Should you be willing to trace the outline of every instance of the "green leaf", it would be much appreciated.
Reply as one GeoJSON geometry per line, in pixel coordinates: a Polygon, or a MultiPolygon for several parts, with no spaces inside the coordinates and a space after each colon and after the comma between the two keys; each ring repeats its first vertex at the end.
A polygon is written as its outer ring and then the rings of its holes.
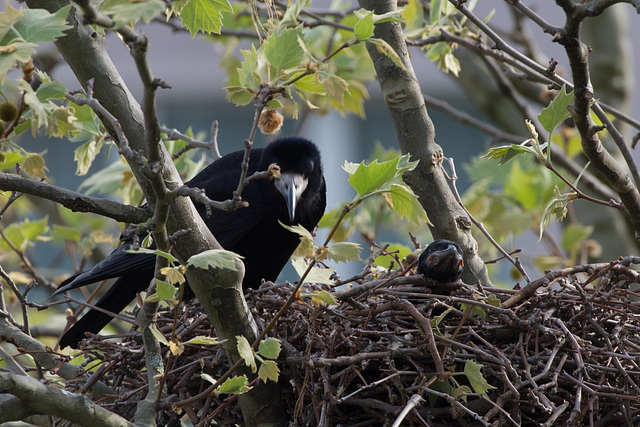
{"type": "Polygon", "coordinates": [[[481,371],[482,365],[475,362],[471,360],[467,360],[464,369],[464,373],[468,380],[471,386],[476,393],[482,394],[486,396],[488,390],[494,389],[497,387],[492,386],[486,381],[482,375],[481,371]]]}
{"type": "Polygon", "coordinates": [[[298,18],[301,12],[304,8],[308,7],[312,0],[298,0],[294,2],[292,1],[287,3],[286,9],[279,23],[279,28],[293,27],[299,24],[298,18]]]}
{"type": "Polygon", "coordinates": [[[24,92],[24,100],[26,104],[28,104],[35,120],[35,129],[48,125],[47,110],[47,105],[43,103],[32,88],[29,83],[22,79],[19,79],[18,84],[18,88],[24,92]]]}
{"type": "Polygon", "coordinates": [[[212,33],[219,34],[222,27],[222,12],[233,12],[233,9],[228,0],[191,0],[180,10],[180,17],[184,26],[186,26],[193,38],[198,31],[205,33],[212,33]]]}
{"type": "Polygon", "coordinates": [[[234,103],[238,106],[242,106],[247,105],[254,99],[255,94],[243,86],[232,86],[224,88],[227,90],[227,99],[234,103]]]}
{"type": "Polygon", "coordinates": [[[563,85],[561,89],[556,96],[547,107],[546,106],[538,116],[541,125],[550,133],[559,125],[570,116],[570,114],[567,107],[573,103],[574,96],[573,92],[567,94],[566,85],[563,85]]]}
{"type": "MultiPolygon", "coordinates": [[[[373,23],[375,24],[387,22],[404,22],[402,15],[403,9],[397,9],[380,15],[376,14],[373,14],[373,23]]],[[[359,9],[354,11],[354,16],[359,19],[362,19],[370,13],[370,11],[364,8],[359,9]]]]}
{"type": "Polygon", "coordinates": [[[82,236],[81,232],[75,228],[57,225],[53,224],[53,230],[52,237],[70,241],[79,242],[82,236]]]}
{"type": "Polygon", "coordinates": [[[175,286],[170,283],[160,280],[156,279],[156,293],[161,300],[172,301],[177,289],[175,286]]]}
{"type": "Polygon", "coordinates": [[[420,225],[426,223],[432,225],[428,218],[424,209],[411,189],[403,185],[395,184],[391,184],[389,194],[391,200],[387,199],[390,203],[393,210],[415,224],[420,225]]]}
{"type": "Polygon", "coordinates": [[[367,11],[357,22],[354,27],[354,35],[357,40],[363,41],[373,37],[374,33],[373,11],[367,11]]]}
{"type": "Polygon", "coordinates": [[[457,387],[452,391],[451,395],[456,398],[458,398],[458,397],[466,403],[467,401],[467,394],[472,393],[472,392],[471,388],[465,385],[464,385],[457,387]]]}
{"type": "Polygon", "coordinates": [[[272,33],[264,43],[264,53],[269,63],[278,71],[293,68],[299,66],[302,62],[304,58],[304,51],[300,44],[303,40],[303,34],[301,29],[297,28],[295,29],[286,29],[279,33],[272,33]]]}
{"type": "Polygon", "coordinates": [[[300,236],[300,243],[292,256],[296,256],[306,258],[312,258],[315,254],[315,240],[313,236],[307,229],[300,225],[289,226],[278,221],[281,226],[290,231],[300,236]]]}
{"type": "Polygon", "coordinates": [[[186,279],[181,270],[184,267],[169,267],[165,267],[160,270],[161,274],[164,274],[167,278],[168,282],[173,286],[186,283],[186,279]]]}
{"type": "Polygon", "coordinates": [[[276,382],[278,381],[280,371],[278,367],[276,362],[271,360],[266,360],[261,363],[258,373],[259,378],[264,382],[270,380],[276,382]]]}
{"type": "Polygon", "coordinates": [[[14,68],[19,64],[23,64],[28,63],[32,55],[37,53],[35,49],[37,45],[33,43],[27,43],[20,40],[14,40],[14,42],[5,46],[0,46],[5,51],[0,56],[0,84],[3,83],[8,72],[14,68]]]}
{"type": "Polygon", "coordinates": [[[267,104],[266,109],[280,109],[284,108],[283,104],[282,103],[279,99],[271,99],[267,104]]]}
{"type": "Polygon", "coordinates": [[[74,160],[77,164],[76,175],[81,176],[86,175],[95,158],[99,152],[99,148],[97,142],[92,139],[78,147],[74,152],[74,160]]]}
{"type": "Polygon", "coordinates": [[[550,201],[545,208],[540,222],[539,233],[539,239],[541,239],[544,231],[551,221],[551,219],[555,216],[557,220],[562,220],[566,215],[568,211],[567,207],[571,200],[575,199],[578,196],[574,193],[568,193],[560,195],[559,191],[556,186],[554,190],[557,196],[550,201]]]}
{"type": "Polygon", "coordinates": [[[152,322],[149,326],[149,328],[156,339],[156,340],[162,344],[163,344],[168,347],[169,343],[165,336],[163,335],[161,331],[159,331],[156,324],[152,322]]]}
{"type": "Polygon", "coordinates": [[[5,4],[6,6],[4,11],[0,12],[0,41],[4,41],[5,35],[13,28],[16,23],[20,21],[24,15],[24,9],[21,8],[19,9],[14,8],[11,3],[7,2],[5,4]]]}
{"type": "Polygon", "coordinates": [[[301,293],[299,298],[310,298],[312,302],[315,306],[330,305],[335,305],[339,304],[337,300],[327,291],[317,291],[311,294],[307,293],[301,293]]]}
{"type": "Polygon", "coordinates": [[[536,163],[532,164],[528,167],[523,167],[524,162],[516,162],[512,167],[504,185],[504,193],[519,202],[526,211],[534,211],[539,212],[546,203],[553,197],[554,191],[554,184],[560,181],[546,168],[536,163]]]}
{"type": "Polygon", "coordinates": [[[423,31],[424,23],[424,10],[421,1],[417,0],[408,0],[407,5],[402,12],[402,16],[405,21],[405,33],[414,31],[419,32],[423,31]]]}
{"type": "Polygon", "coordinates": [[[248,380],[245,374],[241,376],[233,377],[228,379],[220,386],[216,392],[217,395],[224,394],[228,394],[239,395],[245,393],[249,391],[254,387],[248,387],[248,380]]]}
{"type": "Polygon", "coordinates": [[[244,336],[236,336],[237,342],[237,347],[239,355],[243,358],[246,366],[250,367],[252,372],[255,373],[257,369],[255,358],[253,351],[250,344],[244,336]]]}
{"type": "Polygon", "coordinates": [[[349,88],[348,84],[345,80],[338,76],[333,75],[329,75],[324,79],[323,84],[326,90],[328,97],[334,102],[338,105],[342,105],[345,97],[345,92],[347,92],[349,88]]]}
{"type": "Polygon", "coordinates": [[[149,248],[153,242],[153,235],[150,233],[146,235],[140,244],[141,247],[144,248],[149,248]]]}
{"type": "Polygon", "coordinates": [[[461,66],[459,61],[454,55],[452,49],[451,51],[446,52],[439,63],[439,69],[445,72],[450,73],[457,77],[458,77],[461,70],[461,66]]]}
{"type": "Polygon", "coordinates": [[[193,338],[183,343],[183,344],[204,345],[219,345],[225,342],[227,340],[220,339],[216,337],[202,336],[197,336],[193,338]]]}
{"type": "Polygon", "coordinates": [[[437,23],[444,11],[444,7],[448,0],[431,0],[430,5],[430,13],[429,20],[430,18],[430,23],[435,24],[437,23]]]}
{"type": "Polygon", "coordinates": [[[150,254],[163,257],[173,263],[178,261],[174,256],[167,252],[156,249],[153,250],[146,248],[141,247],[136,250],[129,248],[124,251],[131,254],[150,254]]]}
{"type": "MultiPolygon", "coordinates": [[[[503,146],[493,147],[488,150],[487,154],[480,158],[499,159],[499,165],[503,165],[513,159],[519,155],[531,154],[536,155],[535,150],[529,146],[514,144],[503,146]]],[[[527,143],[526,140],[523,144],[527,143]]]]}
{"type": "Polygon", "coordinates": [[[200,377],[206,381],[210,382],[212,384],[216,384],[217,381],[210,375],[205,373],[202,373],[200,377]]]}
{"type": "Polygon", "coordinates": [[[130,2],[123,2],[119,0],[108,0],[103,5],[101,12],[110,16],[115,22],[114,29],[118,29],[128,24],[141,20],[146,23],[150,22],[157,16],[164,11],[166,4],[160,0],[150,0],[130,2]]]}
{"type": "Polygon", "coordinates": [[[45,173],[48,169],[45,165],[44,158],[39,154],[33,153],[29,153],[22,164],[22,168],[32,177],[39,176],[46,179],[46,173],[45,173]]]}
{"type": "MultiPolygon", "coordinates": [[[[328,269],[324,269],[314,266],[304,280],[304,283],[315,283],[332,285],[334,283],[330,278],[334,270],[333,268],[328,269]]],[[[291,261],[293,266],[300,277],[304,274],[308,267],[304,259],[300,258],[292,258],[291,261]]]]}
{"type": "Polygon", "coordinates": [[[247,87],[256,90],[261,83],[266,79],[267,60],[265,56],[264,49],[256,50],[255,46],[251,44],[251,50],[241,50],[244,59],[237,71],[239,84],[247,87]]]}
{"type": "Polygon", "coordinates": [[[361,247],[359,244],[350,242],[340,242],[332,244],[329,248],[327,257],[337,262],[357,261],[361,261],[360,255],[359,255],[361,247]]]}
{"type": "Polygon", "coordinates": [[[464,312],[468,311],[468,315],[472,317],[478,317],[482,319],[485,319],[487,314],[486,310],[482,307],[477,305],[470,305],[466,303],[461,303],[460,306],[460,310],[464,312]]]}
{"type": "Polygon", "coordinates": [[[294,82],[294,86],[299,89],[314,94],[325,95],[327,92],[322,83],[318,79],[317,74],[310,74],[302,77],[294,82]]]}
{"type": "Polygon", "coordinates": [[[561,242],[562,247],[570,251],[574,250],[578,250],[582,244],[593,232],[594,228],[592,225],[586,226],[578,224],[570,224],[565,227],[561,242]]]}
{"type": "Polygon", "coordinates": [[[67,91],[67,88],[58,81],[51,82],[47,82],[40,85],[37,90],[36,93],[39,99],[43,101],[50,99],[64,99],[67,91]]]}
{"type": "MultiPolygon", "coordinates": [[[[32,245],[32,242],[38,240],[45,240],[49,237],[45,235],[49,231],[48,220],[46,216],[40,220],[34,221],[29,220],[28,218],[23,221],[18,223],[16,222],[12,223],[4,229],[5,238],[11,242],[14,246],[23,250],[32,245]]],[[[11,252],[11,247],[2,238],[0,241],[0,248],[11,252]]]]}
{"type": "Polygon", "coordinates": [[[194,267],[203,269],[214,268],[219,268],[237,271],[237,269],[235,261],[243,258],[243,257],[233,252],[222,249],[211,249],[192,256],[188,259],[187,264],[188,267],[194,267]]]}
{"type": "Polygon", "coordinates": [[[290,231],[294,233],[299,235],[301,238],[305,238],[311,240],[313,243],[315,240],[310,232],[304,227],[300,225],[289,226],[279,221],[278,221],[281,226],[290,231]]]}
{"type": "Polygon", "coordinates": [[[391,59],[396,66],[400,68],[406,72],[408,71],[402,60],[398,54],[385,40],[373,38],[369,38],[365,42],[375,45],[380,53],[382,53],[391,59]]]}
{"type": "Polygon", "coordinates": [[[446,316],[451,312],[453,308],[451,307],[445,311],[441,314],[433,318],[430,322],[431,327],[436,329],[436,331],[439,335],[443,336],[443,334],[439,329],[439,325],[446,316]]]}
{"type": "Polygon", "coordinates": [[[417,165],[419,161],[411,162],[408,155],[403,155],[394,159],[380,163],[376,160],[367,165],[364,161],[357,165],[346,161],[342,168],[350,174],[348,181],[360,196],[367,194],[382,187],[397,176],[407,171],[414,169],[417,165]]]}
{"type": "Polygon", "coordinates": [[[281,345],[279,340],[275,338],[269,337],[271,338],[267,338],[260,342],[258,350],[258,354],[266,358],[271,359],[275,359],[279,356],[281,349],[281,345]]]}
{"type": "Polygon", "coordinates": [[[26,42],[33,43],[42,43],[51,42],[64,35],[64,31],[72,27],[66,21],[67,16],[71,7],[71,3],[52,14],[44,9],[25,9],[22,11],[24,15],[19,21],[15,23],[14,28],[26,42]]]}
{"type": "Polygon", "coordinates": [[[69,107],[56,106],[50,113],[48,125],[46,129],[46,135],[53,137],[65,137],[69,138],[72,137],[72,132],[78,133],[82,131],[76,126],[76,119],[73,115],[73,111],[69,107]]]}

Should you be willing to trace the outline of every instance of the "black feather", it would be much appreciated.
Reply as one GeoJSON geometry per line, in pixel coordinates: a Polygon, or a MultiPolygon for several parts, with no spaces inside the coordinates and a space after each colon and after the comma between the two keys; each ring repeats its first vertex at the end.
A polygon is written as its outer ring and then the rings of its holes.
{"type": "MultiPolygon", "coordinates": [[[[248,174],[268,169],[270,164],[275,163],[279,166],[283,175],[280,184],[292,173],[306,179],[306,187],[296,204],[294,217],[292,222],[285,197],[276,185],[277,180],[260,179],[251,182],[242,193],[242,198],[249,203],[248,207],[229,212],[214,209],[208,217],[204,205],[194,202],[196,208],[215,237],[224,248],[242,255],[245,266],[244,288],[258,288],[262,279],[274,281],[299,243],[299,237],[281,226],[278,221],[288,225],[301,225],[310,230],[316,226],[324,212],[326,201],[326,189],[319,150],[313,143],[303,138],[291,137],[274,140],[264,148],[251,150],[248,174]]],[[[141,254],[131,254],[124,251],[131,246],[132,237],[123,239],[123,244],[90,270],[65,280],[53,295],[110,278],[119,278],[95,305],[111,312],[118,313],[140,292],[146,290],[153,276],[156,256],[141,254]]],[[[244,151],[237,151],[223,157],[212,163],[192,179],[187,185],[203,189],[211,200],[225,200],[231,198],[239,180],[244,151]]],[[[109,315],[92,309],[64,334],[60,342],[62,348],[69,346],[75,347],[84,336],[86,331],[97,333],[112,319],[109,315]]],[[[193,295],[190,289],[185,289],[185,294],[193,295]]]]}

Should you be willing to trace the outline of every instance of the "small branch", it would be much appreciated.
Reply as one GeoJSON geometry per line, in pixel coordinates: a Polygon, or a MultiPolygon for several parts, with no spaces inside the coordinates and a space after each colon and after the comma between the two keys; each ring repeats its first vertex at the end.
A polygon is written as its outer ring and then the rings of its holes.
{"type": "Polygon", "coordinates": [[[488,427],[492,425],[492,424],[485,421],[481,416],[469,409],[464,405],[457,399],[453,397],[446,393],[437,391],[433,389],[427,387],[423,387],[423,390],[427,393],[443,398],[448,401],[451,405],[468,414],[474,419],[482,424],[483,426],[488,427]]]}
{"type": "MultiPolygon", "coordinates": [[[[450,115],[454,120],[480,130],[493,138],[495,142],[502,141],[519,145],[525,137],[506,133],[497,128],[477,119],[441,100],[424,94],[424,98],[427,105],[434,107],[450,115]]],[[[582,174],[581,181],[584,186],[595,192],[605,199],[610,200],[617,198],[617,194],[604,185],[589,172],[583,170],[583,167],[567,157],[556,145],[552,144],[550,147],[553,159],[560,166],[566,169],[575,177],[582,174]]]]}
{"type": "Polygon", "coordinates": [[[217,140],[218,128],[218,120],[213,121],[210,134],[211,138],[209,142],[199,141],[192,138],[180,132],[176,129],[161,128],[161,131],[167,135],[167,139],[172,140],[181,139],[189,144],[178,151],[172,156],[174,160],[178,158],[187,151],[198,148],[203,148],[208,150],[212,153],[213,161],[221,158],[217,140]]]}
{"type": "MultiPolygon", "coordinates": [[[[579,273],[587,273],[592,276],[585,282],[588,283],[600,275],[605,269],[609,270],[620,271],[628,275],[633,270],[629,270],[625,265],[626,262],[631,262],[635,264],[640,264],[640,258],[636,257],[627,257],[613,263],[586,264],[562,269],[549,272],[538,279],[529,283],[506,301],[500,305],[504,308],[511,308],[523,300],[532,296],[538,288],[549,285],[554,281],[561,277],[565,277],[579,273]]],[[[636,272],[634,277],[628,277],[634,282],[640,281],[640,275],[636,272]]]]}
{"type": "Polygon", "coordinates": [[[430,321],[419,312],[413,304],[406,300],[398,300],[397,304],[402,309],[409,313],[416,321],[420,326],[426,338],[429,351],[435,365],[437,377],[439,381],[446,381],[446,376],[444,366],[436,345],[434,336],[431,328],[430,321]]]}
{"type": "Polygon", "coordinates": [[[450,184],[454,197],[462,209],[466,212],[470,219],[483,234],[504,257],[512,263],[521,274],[529,284],[531,280],[522,265],[518,257],[515,258],[511,257],[510,253],[503,249],[495,239],[489,233],[481,222],[476,220],[465,207],[456,186],[457,177],[453,160],[453,158],[443,158],[448,162],[451,172],[451,177],[441,164],[441,167],[443,172],[450,184]]]}
{"type": "Polygon", "coordinates": [[[401,427],[402,422],[411,411],[421,405],[426,401],[423,397],[418,394],[414,394],[410,399],[406,406],[404,407],[402,411],[393,423],[392,427],[401,427]]]}

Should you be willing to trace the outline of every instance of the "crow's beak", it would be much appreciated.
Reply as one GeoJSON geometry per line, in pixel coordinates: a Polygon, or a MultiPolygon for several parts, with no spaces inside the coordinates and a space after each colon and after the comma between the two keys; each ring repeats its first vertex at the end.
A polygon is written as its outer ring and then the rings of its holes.
{"type": "Polygon", "coordinates": [[[276,179],[275,182],[276,187],[283,196],[286,202],[288,210],[289,219],[293,225],[295,218],[295,214],[298,202],[302,194],[306,188],[308,183],[308,179],[299,174],[289,173],[283,173],[280,178],[276,179]]]}
{"type": "Polygon", "coordinates": [[[449,245],[446,249],[434,252],[428,256],[428,260],[431,261],[432,265],[436,265],[440,263],[444,259],[452,259],[456,263],[456,267],[462,265],[464,265],[462,256],[461,256],[453,245],[449,245]]]}

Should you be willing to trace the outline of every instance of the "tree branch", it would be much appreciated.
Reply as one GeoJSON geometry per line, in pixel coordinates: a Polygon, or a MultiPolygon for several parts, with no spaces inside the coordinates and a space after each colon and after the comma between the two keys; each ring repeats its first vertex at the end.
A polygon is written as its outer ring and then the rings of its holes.
{"type": "MultiPolygon", "coordinates": [[[[0,373],[0,392],[13,395],[19,398],[21,405],[27,406],[25,410],[50,415],[67,419],[80,425],[89,425],[99,427],[119,427],[123,426],[134,427],[134,425],[118,415],[95,404],[85,395],[70,393],[54,385],[47,385],[36,379],[26,376],[22,376],[5,373],[0,373]]],[[[8,421],[0,418],[0,422],[8,421]]]]}
{"type": "MultiPolygon", "coordinates": [[[[562,7],[566,15],[566,23],[563,32],[553,39],[564,47],[569,60],[574,86],[574,102],[570,109],[571,115],[580,134],[583,150],[593,166],[603,175],[618,194],[628,213],[628,217],[634,229],[636,239],[640,241],[640,194],[631,177],[615,160],[602,144],[597,134],[602,129],[596,126],[590,115],[591,106],[594,101],[594,95],[591,83],[588,62],[588,48],[581,40],[581,22],[585,15],[576,11],[577,5],[571,1],[565,0],[558,0],[558,4],[562,7]]],[[[633,163],[631,170],[635,169],[633,163]]]]}
{"type": "Polygon", "coordinates": [[[93,197],[42,182],[28,179],[16,175],[0,172],[0,188],[4,191],[16,191],[49,200],[58,203],[74,212],[88,212],[111,218],[119,222],[141,223],[147,221],[150,217],[150,211],[146,208],[139,208],[107,199],[93,197]]]}

